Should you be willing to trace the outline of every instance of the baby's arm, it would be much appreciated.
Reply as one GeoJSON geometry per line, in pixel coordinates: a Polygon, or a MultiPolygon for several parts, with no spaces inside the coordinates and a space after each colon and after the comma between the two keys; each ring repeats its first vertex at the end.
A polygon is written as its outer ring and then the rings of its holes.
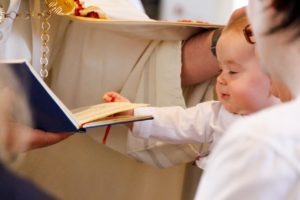
{"type": "MultiPolygon", "coordinates": [[[[209,121],[214,110],[218,110],[219,106],[215,105],[215,103],[209,102],[198,104],[197,106],[187,109],[178,106],[164,107],[144,107],[133,110],[126,111],[117,115],[151,115],[155,118],[153,120],[141,121],[133,124],[133,123],[126,124],[131,130],[133,135],[137,137],[146,138],[152,138],[160,140],[169,143],[174,143],[178,144],[183,143],[206,143],[212,141],[211,127],[211,123],[209,121]]],[[[103,100],[107,102],[115,101],[124,102],[130,102],[129,100],[118,93],[114,92],[108,92],[103,95],[103,100]]]]}
{"type": "Polygon", "coordinates": [[[139,108],[135,109],[135,115],[152,115],[154,119],[147,121],[142,121],[135,124],[132,130],[132,134],[137,137],[146,138],[151,138],[159,140],[164,142],[177,144],[188,143],[208,143],[213,141],[214,135],[214,129],[217,125],[217,123],[214,116],[219,114],[217,114],[221,107],[219,103],[215,102],[206,102],[197,105],[197,106],[186,109],[179,106],[159,107],[147,107],[139,108]]]}

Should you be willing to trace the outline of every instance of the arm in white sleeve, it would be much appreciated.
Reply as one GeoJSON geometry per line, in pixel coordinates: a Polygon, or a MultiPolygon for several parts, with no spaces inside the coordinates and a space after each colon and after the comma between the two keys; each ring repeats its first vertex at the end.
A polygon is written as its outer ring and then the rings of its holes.
{"type": "Polygon", "coordinates": [[[201,103],[194,107],[186,109],[178,106],[170,107],[165,107],[157,108],[151,107],[141,108],[135,109],[135,115],[153,115],[154,120],[139,122],[134,124],[132,132],[134,136],[145,138],[152,138],[160,140],[165,142],[172,143],[199,143],[210,142],[213,140],[212,131],[213,133],[212,127],[214,127],[214,115],[218,114],[219,110],[219,104],[215,104],[215,102],[204,102],[206,103],[201,103]]]}

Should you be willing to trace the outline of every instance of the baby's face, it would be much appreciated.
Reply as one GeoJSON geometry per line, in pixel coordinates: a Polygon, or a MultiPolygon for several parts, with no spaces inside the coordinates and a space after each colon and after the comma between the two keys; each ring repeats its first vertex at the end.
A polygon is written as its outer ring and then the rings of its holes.
{"type": "Polygon", "coordinates": [[[260,68],[258,59],[255,53],[254,45],[248,43],[244,38],[242,33],[231,31],[222,34],[217,45],[217,53],[220,66],[221,72],[217,79],[216,90],[218,98],[229,112],[245,115],[255,112],[267,106],[270,95],[270,86],[271,82],[268,76],[260,68]]]}

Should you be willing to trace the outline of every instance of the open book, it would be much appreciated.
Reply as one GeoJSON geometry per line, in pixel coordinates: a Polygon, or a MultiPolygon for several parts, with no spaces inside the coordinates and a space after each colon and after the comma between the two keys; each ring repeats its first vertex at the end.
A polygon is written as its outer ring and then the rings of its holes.
{"type": "Polygon", "coordinates": [[[0,67],[8,67],[14,74],[20,86],[24,91],[27,96],[28,102],[32,115],[33,127],[41,130],[53,132],[84,132],[88,128],[109,125],[125,123],[137,121],[153,119],[153,116],[130,116],[114,117],[111,115],[121,112],[139,107],[147,106],[147,104],[138,104],[126,102],[120,102],[106,103],[75,109],[74,111],[70,111],[58,98],[45,83],[35,71],[31,65],[26,60],[6,60],[0,62],[5,65],[0,67]]]}

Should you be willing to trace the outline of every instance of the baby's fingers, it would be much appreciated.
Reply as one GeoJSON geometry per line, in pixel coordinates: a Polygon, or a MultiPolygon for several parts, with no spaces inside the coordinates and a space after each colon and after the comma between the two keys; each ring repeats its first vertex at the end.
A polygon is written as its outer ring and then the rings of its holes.
{"type": "Polygon", "coordinates": [[[102,98],[105,102],[111,102],[116,99],[116,95],[115,92],[108,92],[104,94],[102,98]]]}
{"type": "Polygon", "coordinates": [[[130,101],[118,93],[116,92],[111,91],[113,92],[108,92],[104,94],[103,99],[104,101],[109,102],[117,101],[118,102],[128,102],[130,101]]]}

